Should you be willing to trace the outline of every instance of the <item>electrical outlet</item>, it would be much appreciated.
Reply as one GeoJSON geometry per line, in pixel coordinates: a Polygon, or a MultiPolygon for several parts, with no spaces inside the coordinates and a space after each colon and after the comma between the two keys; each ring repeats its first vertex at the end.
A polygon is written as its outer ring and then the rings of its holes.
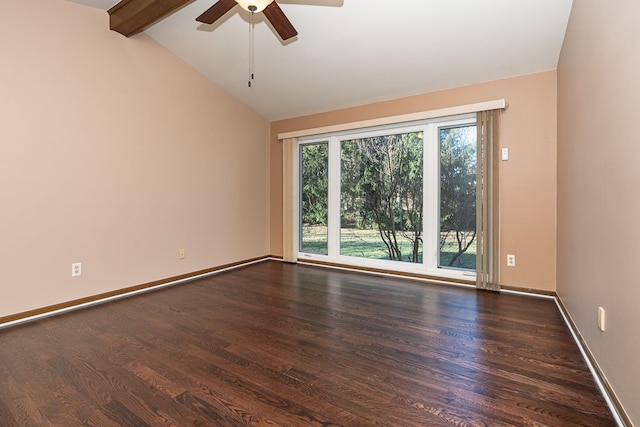
{"type": "Polygon", "coordinates": [[[82,272],[82,264],[79,262],[75,263],[72,263],[71,272],[71,276],[74,277],[81,276],[82,272]]]}
{"type": "Polygon", "coordinates": [[[509,267],[515,267],[516,263],[516,259],[514,254],[507,254],[506,260],[508,268],[509,267]]]}
{"type": "Polygon", "coordinates": [[[185,249],[179,249],[178,252],[178,259],[180,260],[185,259],[185,249]]]}

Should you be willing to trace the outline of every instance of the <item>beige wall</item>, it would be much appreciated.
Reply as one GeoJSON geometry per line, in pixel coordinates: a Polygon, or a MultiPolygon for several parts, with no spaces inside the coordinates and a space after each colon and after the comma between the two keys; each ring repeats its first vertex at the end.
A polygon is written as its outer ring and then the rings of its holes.
{"type": "Polygon", "coordinates": [[[640,18],[640,3],[635,0],[619,0],[611,3],[594,0],[581,0],[574,3],[558,69],[558,261],[557,287],[558,292],[599,364],[636,425],[640,425],[640,288],[638,277],[640,231],[638,227],[640,172],[640,145],[638,135],[640,120],[640,37],[637,29],[640,18]],[[607,315],[607,330],[603,333],[597,329],[597,306],[605,307],[607,315]]]}
{"type": "Polygon", "coordinates": [[[282,255],[282,156],[281,143],[277,141],[278,133],[442,108],[504,98],[509,102],[509,108],[502,114],[502,144],[510,149],[510,160],[501,163],[502,237],[501,243],[502,285],[555,291],[556,186],[556,71],[541,73],[448,90],[336,111],[274,122],[271,126],[271,254],[282,255]],[[505,263],[506,253],[516,254],[517,264],[516,268],[507,268],[505,263]]]}
{"type": "Polygon", "coordinates": [[[2,86],[0,112],[0,316],[7,315],[263,255],[269,254],[268,122],[215,85],[144,34],[129,39],[109,30],[107,13],[61,0],[3,0],[0,4],[0,81],[2,86]],[[83,276],[71,279],[71,262],[83,262],[83,276]],[[186,260],[177,261],[178,248],[186,248],[186,260]]]}

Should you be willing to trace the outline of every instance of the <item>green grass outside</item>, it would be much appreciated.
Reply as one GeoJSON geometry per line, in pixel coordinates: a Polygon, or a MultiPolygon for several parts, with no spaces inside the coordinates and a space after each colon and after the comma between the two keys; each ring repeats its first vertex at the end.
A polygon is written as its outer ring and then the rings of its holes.
{"type": "MultiPolygon", "coordinates": [[[[371,259],[389,259],[387,249],[380,236],[378,230],[364,230],[344,227],[341,231],[341,255],[359,257],[371,259]]],[[[327,227],[313,226],[303,228],[301,251],[309,253],[327,254],[327,227]]],[[[459,257],[457,261],[452,267],[470,269],[475,270],[476,264],[475,255],[475,241],[466,252],[459,257]]],[[[450,236],[445,243],[440,255],[440,265],[446,266],[457,251],[457,247],[454,236],[450,236]]],[[[409,239],[402,238],[399,242],[404,262],[411,262],[412,245],[409,239]]],[[[418,256],[418,262],[422,264],[422,247],[418,256]]]]}

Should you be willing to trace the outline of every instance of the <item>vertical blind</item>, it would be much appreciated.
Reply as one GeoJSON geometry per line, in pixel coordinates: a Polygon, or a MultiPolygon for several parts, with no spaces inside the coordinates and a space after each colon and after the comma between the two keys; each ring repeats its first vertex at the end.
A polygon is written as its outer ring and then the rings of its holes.
{"type": "Polygon", "coordinates": [[[296,224],[294,224],[294,207],[296,202],[294,199],[294,184],[295,180],[294,173],[294,167],[296,143],[296,138],[287,138],[283,140],[283,258],[285,262],[295,263],[297,260],[297,255],[296,244],[293,231],[296,224]]]}
{"type": "Polygon", "coordinates": [[[499,135],[499,125],[500,109],[477,112],[477,163],[476,196],[476,285],[477,289],[493,290],[500,290],[499,265],[500,267],[499,228],[499,166],[500,162],[499,135]]]}

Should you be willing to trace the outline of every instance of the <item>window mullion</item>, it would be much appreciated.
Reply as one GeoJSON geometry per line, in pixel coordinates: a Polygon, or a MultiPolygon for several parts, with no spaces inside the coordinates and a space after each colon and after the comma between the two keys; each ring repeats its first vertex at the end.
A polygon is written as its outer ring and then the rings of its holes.
{"type": "Polygon", "coordinates": [[[424,161],[423,194],[424,200],[423,243],[424,253],[423,262],[426,269],[433,270],[437,267],[437,257],[439,241],[438,205],[439,199],[438,184],[439,180],[438,171],[439,164],[437,134],[437,126],[430,124],[425,128],[424,135],[424,161]]]}
{"type": "Polygon", "coordinates": [[[340,140],[336,136],[329,139],[328,183],[329,189],[328,212],[328,257],[335,257],[339,256],[340,250],[340,202],[341,198],[340,159],[340,140]]]}

